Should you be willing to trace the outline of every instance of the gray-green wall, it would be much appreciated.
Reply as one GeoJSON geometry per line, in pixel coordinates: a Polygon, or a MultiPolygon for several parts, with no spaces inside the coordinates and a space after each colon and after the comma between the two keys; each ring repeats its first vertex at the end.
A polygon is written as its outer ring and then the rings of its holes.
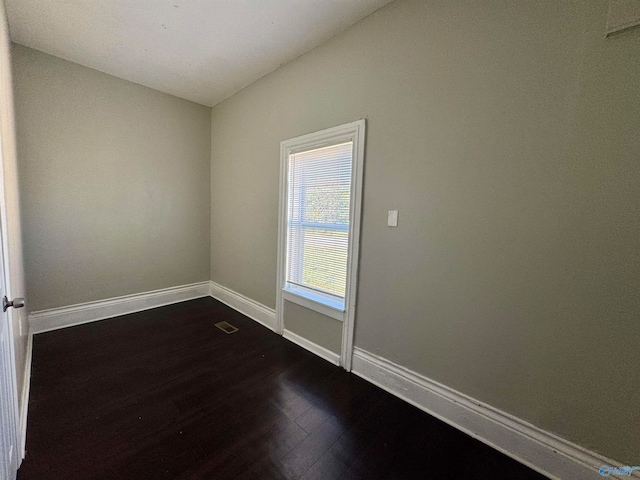
{"type": "Polygon", "coordinates": [[[294,303],[285,300],[283,303],[283,314],[284,328],[299,335],[304,338],[310,340],[316,344],[340,355],[341,351],[342,333],[343,324],[339,321],[294,303]]]}
{"type": "Polygon", "coordinates": [[[13,51],[19,166],[29,311],[58,307],[209,280],[210,146],[210,108],[155,91],[19,45],[14,45],[13,51]]]}
{"type": "Polygon", "coordinates": [[[279,141],[362,118],[367,118],[363,221],[355,344],[579,444],[624,462],[636,462],[640,446],[640,360],[636,353],[640,332],[640,29],[604,39],[608,1],[437,2],[397,0],[316,49],[244,89],[212,110],[211,279],[270,307],[275,307],[279,152],[279,141]],[[399,227],[386,227],[387,210],[399,209],[399,227]]]}

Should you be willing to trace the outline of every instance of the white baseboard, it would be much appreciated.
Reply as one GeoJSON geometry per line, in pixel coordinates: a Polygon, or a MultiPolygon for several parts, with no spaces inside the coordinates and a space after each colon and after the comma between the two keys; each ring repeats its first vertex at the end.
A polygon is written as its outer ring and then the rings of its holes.
{"type": "Polygon", "coordinates": [[[35,334],[109,318],[137,312],[179,302],[209,296],[210,292],[209,281],[130,295],[58,308],[33,312],[29,314],[30,333],[35,334]]]}
{"type": "Polygon", "coordinates": [[[214,298],[227,305],[235,310],[256,321],[273,331],[275,329],[276,317],[275,310],[267,307],[238,293],[211,281],[210,283],[210,295],[214,298]]]}
{"type": "Polygon", "coordinates": [[[21,451],[22,459],[24,459],[26,454],[26,443],[28,410],[28,406],[30,390],[31,368],[32,363],[33,341],[33,334],[29,331],[26,355],[24,372],[22,390],[20,409],[20,433],[21,451]]]}
{"type": "Polygon", "coordinates": [[[306,338],[300,336],[289,330],[285,329],[283,332],[283,337],[324,359],[335,365],[340,366],[340,355],[306,339],[306,338]]]}
{"type": "MultiPolygon", "coordinates": [[[[599,470],[602,465],[615,467],[623,464],[594,453],[499,410],[484,404],[474,399],[383,358],[356,347],[354,350],[352,372],[357,375],[443,421],[479,440],[539,472],[553,479],[562,480],[571,479],[579,480],[602,479],[599,470]]],[[[640,478],[639,471],[634,471],[632,476],[640,478]]]]}
{"type": "MultiPolygon", "coordinates": [[[[599,473],[600,466],[620,467],[625,464],[611,460],[465,395],[386,359],[356,347],[353,354],[352,372],[370,382],[552,479],[561,480],[569,479],[584,480],[604,478],[599,473]]],[[[272,330],[276,329],[276,311],[212,281],[194,284],[31,313],[29,317],[30,328],[20,418],[22,449],[24,457],[25,448],[33,334],[104,319],[192,299],[210,296],[272,330]]],[[[336,365],[340,363],[340,355],[285,329],[283,337],[336,365]]],[[[640,478],[640,471],[633,471],[631,477],[640,478]]]]}

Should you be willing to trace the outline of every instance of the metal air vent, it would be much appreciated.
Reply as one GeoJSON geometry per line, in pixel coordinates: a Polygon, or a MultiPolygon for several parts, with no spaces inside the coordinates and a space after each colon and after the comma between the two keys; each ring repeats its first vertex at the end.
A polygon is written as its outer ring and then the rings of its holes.
{"type": "Polygon", "coordinates": [[[224,332],[228,334],[234,333],[238,331],[238,328],[237,328],[225,321],[223,321],[215,324],[215,326],[224,332]]]}

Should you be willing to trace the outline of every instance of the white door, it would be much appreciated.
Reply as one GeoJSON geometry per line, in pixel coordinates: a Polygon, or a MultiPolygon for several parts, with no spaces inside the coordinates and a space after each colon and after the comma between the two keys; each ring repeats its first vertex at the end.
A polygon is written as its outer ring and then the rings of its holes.
{"type": "MultiPolygon", "coordinates": [[[[0,305],[0,480],[11,480],[15,479],[19,458],[17,428],[18,423],[17,406],[17,393],[15,376],[12,331],[9,316],[0,305]]],[[[0,247],[0,304],[6,295],[3,254],[0,247]]],[[[2,233],[0,228],[0,245],[2,245],[2,233]]]]}
{"type": "Polygon", "coordinates": [[[2,305],[2,300],[9,290],[24,292],[21,253],[19,216],[17,198],[17,171],[15,145],[15,132],[10,55],[10,41],[4,0],[0,0],[0,480],[14,480],[22,457],[21,445],[18,440],[18,405],[16,375],[16,363],[12,323],[13,318],[2,305]],[[9,283],[10,278],[8,264],[9,257],[12,261],[13,282],[9,283]]]}

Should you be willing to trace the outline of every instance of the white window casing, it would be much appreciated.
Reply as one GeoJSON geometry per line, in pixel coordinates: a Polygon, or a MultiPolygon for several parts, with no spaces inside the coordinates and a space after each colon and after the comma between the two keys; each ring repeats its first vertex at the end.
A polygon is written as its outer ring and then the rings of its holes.
{"type": "Polygon", "coordinates": [[[293,302],[343,322],[341,364],[345,369],[350,370],[352,352],[361,215],[365,128],[365,120],[354,122],[281,142],[280,210],[279,216],[277,312],[277,332],[282,334],[284,301],[293,302]]]}

